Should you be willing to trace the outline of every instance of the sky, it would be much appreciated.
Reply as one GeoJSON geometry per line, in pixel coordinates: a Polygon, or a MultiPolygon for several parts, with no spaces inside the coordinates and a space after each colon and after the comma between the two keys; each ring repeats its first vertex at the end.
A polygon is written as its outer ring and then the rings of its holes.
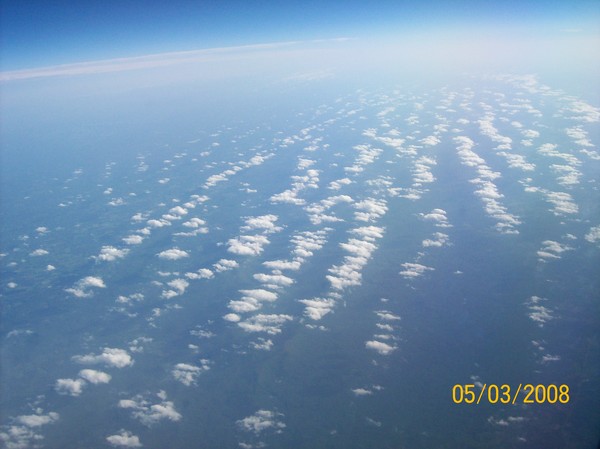
{"type": "Polygon", "coordinates": [[[449,35],[472,41],[482,34],[506,39],[516,35],[541,38],[561,36],[598,36],[600,32],[600,2],[596,0],[519,0],[492,1],[482,0],[376,1],[251,1],[157,1],[123,0],[90,1],[60,0],[50,2],[41,0],[1,0],[1,71],[10,71],[115,58],[123,58],[171,52],[294,41],[341,38],[364,40],[390,37],[420,39],[425,36],[443,37],[449,35]]]}

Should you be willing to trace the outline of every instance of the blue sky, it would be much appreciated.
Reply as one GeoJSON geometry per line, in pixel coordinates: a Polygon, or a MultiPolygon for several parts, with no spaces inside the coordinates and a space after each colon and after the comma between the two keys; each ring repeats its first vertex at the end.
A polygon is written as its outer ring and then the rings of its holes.
{"type": "Polygon", "coordinates": [[[301,1],[148,1],[130,0],[82,1],[2,0],[2,71],[13,70],[110,58],[126,57],[185,50],[275,42],[346,37],[365,39],[382,36],[451,32],[462,34],[467,39],[473,30],[546,35],[568,32],[599,34],[600,1],[595,0],[553,1],[510,0],[502,1],[447,0],[443,1],[301,1]]]}

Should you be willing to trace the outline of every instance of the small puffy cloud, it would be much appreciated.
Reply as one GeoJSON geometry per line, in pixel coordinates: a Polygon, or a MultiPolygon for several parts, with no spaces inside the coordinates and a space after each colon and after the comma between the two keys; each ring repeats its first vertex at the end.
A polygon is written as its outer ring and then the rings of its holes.
{"type": "Polygon", "coordinates": [[[230,322],[238,322],[242,319],[241,318],[238,314],[232,313],[230,313],[223,316],[223,319],[230,322]]]}
{"type": "Polygon", "coordinates": [[[82,364],[103,364],[114,367],[119,368],[127,367],[133,365],[134,362],[131,356],[125,350],[116,348],[104,348],[103,352],[99,355],[91,354],[80,356],[74,356],[73,360],[82,364]]]}
{"type": "Polygon", "coordinates": [[[151,227],[152,228],[159,228],[167,226],[171,226],[171,222],[165,219],[152,219],[147,221],[147,225],[151,227]]]}
{"type": "Polygon", "coordinates": [[[63,395],[78,396],[83,392],[83,388],[86,384],[85,380],[79,379],[73,379],[67,378],[65,379],[58,379],[55,384],[55,389],[58,393],[63,395]]]}
{"type": "Polygon", "coordinates": [[[371,395],[373,394],[372,390],[368,389],[360,388],[355,388],[357,389],[352,389],[352,392],[357,396],[364,396],[371,395]]]}
{"type": "Polygon", "coordinates": [[[127,249],[119,249],[112,246],[102,246],[101,250],[99,255],[95,257],[96,260],[105,261],[113,261],[117,259],[124,258],[128,254],[129,250],[127,249]]]}
{"type": "Polygon", "coordinates": [[[161,402],[153,404],[149,401],[138,395],[132,399],[124,399],[119,401],[118,406],[119,408],[130,409],[132,410],[132,416],[148,427],[162,420],[167,419],[171,421],[179,421],[182,416],[175,408],[173,402],[166,400],[166,393],[162,391],[157,394],[161,402]]]}
{"type": "Polygon", "coordinates": [[[290,321],[293,319],[291,316],[282,314],[272,314],[268,315],[262,314],[258,314],[247,319],[247,320],[238,322],[238,326],[247,332],[265,332],[271,334],[277,334],[281,332],[281,327],[286,321],[290,321]]]}
{"type": "Polygon", "coordinates": [[[450,227],[446,214],[446,212],[442,209],[437,208],[426,214],[419,214],[423,219],[429,221],[433,221],[437,227],[450,227]]]}
{"type": "Polygon", "coordinates": [[[38,256],[43,256],[48,254],[50,253],[46,250],[42,249],[37,249],[33,251],[28,255],[35,257],[38,256]]]}
{"type": "Polygon", "coordinates": [[[206,224],[207,223],[203,220],[199,218],[191,218],[191,219],[183,223],[182,226],[183,226],[196,229],[206,224]]]}
{"type": "Polygon", "coordinates": [[[110,445],[117,447],[128,447],[133,448],[142,447],[138,436],[133,435],[131,432],[121,429],[119,433],[114,435],[109,435],[106,439],[110,445]]]}
{"type": "Polygon", "coordinates": [[[144,238],[143,237],[139,235],[133,234],[121,239],[123,242],[128,245],[134,245],[141,244],[144,238]]]}
{"type": "Polygon", "coordinates": [[[72,294],[77,297],[90,297],[93,293],[88,289],[93,288],[106,288],[104,281],[99,277],[88,276],[81,279],[71,288],[65,289],[67,292],[72,294]]]}
{"type": "Polygon", "coordinates": [[[261,235],[249,236],[251,235],[245,235],[228,240],[228,251],[235,254],[242,255],[255,256],[262,253],[264,246],[270,243],[266,237],[261,235]]]}
{"type": "Polygon", "coordinates": [[[238,268],[239,266],[238,262],[234,260],[225,259],[221,259],[217,262],[213,266],[217,272],[221,272],[231,270],[235,268],[238,268]]]}
{"type": "Polygon", "coordinates": [[[322,299],[324,298],[314,298],[312,299],[307,299],[299,300],[299,302],[305,305],[305,309],[304,314],[309,318],[313,320],[319,320],[321,319],[332,310],[335,305],[335,301],[330,298],[322,299]]]}
{"type": "Polygon", "coordinates": [[[344,185],[348,185],[352,183],[354,181],[352,181],[348,178],[343,178],[335,181],[330,182],[328,188],[332,190],[340,190],[344,185]]]}
{"type": "Polygon", "coordinates": [[[425,266],[421,264],[415,263],[403,263],[401,267],[406,268],[398,274],[406,278],[413,278],[421,276],[427,271],[433,270],[433,268],[425,266]]]}
{"type": "Polygon", "coordinates": [[[430,146],[434,146],[440,143],[441,142],[439,138],[435,136],[431,135],[432,136],[429,136],[420,140],[420,141],[423,145],[430,146]]]}
{"type": "Polygon", "coordinates": [[[110,382],[111,376],[105,372],[89,369],[84,369],[79,372],[79,376],[83,379],[93,384],[97,384],[106,383],[110,382]]]}
{"type": "Polygon", "coordinates": [[[179,248],[171,248],[173,249],[166,250],[161,252],[157,254],[159,258],[169,260],[176,260],[184,258],[189,257],[189,255],[186,251],[178,249],[179,248]]]}
{"type": "Polygon", "coordinates": [[[203,268],[201,269],[200,269],[196,272],[189,272],[184,275],[189,279],[211,279],[214,277],[214,273],[209,269],[203,268]]]}
{"type": "Polygon", "coordinates": [[[553,259],[557,259],[561,258],[561,253],[568,251],[573,250],[573,248],[567,245],[554,241],[548,240],[542,242],[542,247],[537,253],[538,257],[542,260],[553,259]]]}
{"type": "Polygon", "coordinates": [[[240,229],[244,231],[251,230],[262,230],[269,233],[276,232],[280,231],[282,228],[275,225],[275,223],[279,218],[275,215],[270,214],[256,217],[251,217],[246,219],[246,225],[240,229]]]}
{"type": "Polygon", "coordinates": [[[530,319],[538,323],[541,328],[548,321],[553,319],[552,310],[549,309],[540,304],[547,299],[534,296],[532,296],[526,303],[528,307],[529,311],[528,315],[530,319]]]}
{"type": "Polygon", "coordinates": [[[274,285],[280,287],[288,286],[294,283],[293,279],[281,274],[274,274],[272,275],[259,273],[253,275],[254,279],[264,284],[269,284],[274,285]]]}
{"type": "Polygon", "coordinates": [[[243,431],[252,432],[258,435],[264,431],[269,429],[274,430],[279,434],[286,426],[283,422],[279,421],[283,415],[274,411],[264,410],[259,410],[252,415],[235,422],[243,431]]]}
{"type": "Polygon", "coordinates": [[[427,239],[423,240],[422,245],[425,247],[441,247],[447,244],[449,237],[447,234],[437,232],[432,236],[435,238],[431,239],[427,239]]]}
{"type": "Polygon", "coordinates": [[[585,236],[585,240],[591,243],[595,243],[600,242],[600,224],[599,226],[591,227],[587,234],[585,236]]]}
{"type": "Polygon", "coordinates": [[[255,342],[251,342],[250,345],[253,349],[259,350],[270,351],[273,346],[273,341],[269,339],[260,338],[255,342]]]}
{"type": "Polygon", "coordinates": [[[374,350],[378,352],[379,354],[384,355],[388,355],[392,352],[397,349],[397,347],[389,345],[389,344],[375,340],[371,340],[373,341],[367,341],[365,344],[366,348],[374,350]]]}
{"type": "Polygon", "coordinates": [[[203,359],[201,362],[201,366],[198,366],[184,363],[180,363],[176,364],[172,372],[173,377],[180,382],[186,386],[190,386],[195,384],[197,378],[201,373],[210,369],[208,360],[203,359]]]}
{"type": "Polygon", "coordinates": [[[19,423],[28,427],[38,427],[55,422],[59,419],[59,414],[55,412],[50,412],[46,415],[37,414],[31,415],[21,415],[15,420],[19,423]]]}

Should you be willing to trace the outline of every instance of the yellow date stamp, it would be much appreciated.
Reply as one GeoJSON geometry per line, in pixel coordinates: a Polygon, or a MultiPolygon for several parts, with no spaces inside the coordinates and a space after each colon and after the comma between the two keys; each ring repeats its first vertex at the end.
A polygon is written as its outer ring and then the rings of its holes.
{"type": "Polygon", "coordinates": [[[555,403],[565,404],[569,402],[570,398],[570,389],[568,385],[564,384],[560,385],[552,384],[547,385],[519,384],[517,388],[513,388],[509,385],[485,384],[481,385],[469,384],[455,384],[452,389],[452,399],[455,404],[479,404],[483,401],[492,404],[514,404],[518,403],[527,404],[557,404],[555,403]]]}

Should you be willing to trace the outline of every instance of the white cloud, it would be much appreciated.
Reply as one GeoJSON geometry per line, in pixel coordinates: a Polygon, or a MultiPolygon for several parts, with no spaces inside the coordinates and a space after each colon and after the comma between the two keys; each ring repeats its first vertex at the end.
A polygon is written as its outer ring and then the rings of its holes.
{"type": "Polygon", "coordinates": [[[139,235],[133,234],[121,239],[123,242],[128,245],[134,245],[141,244],[144,239],[143,237],[139,235]]]}
{"type": "Polygon", "coordinates": [[[113,261],[117,259],[124,258],[128,254],[129,250],[127,249],[119,249],[112,246],[102,246],[101,250],[99,255],[95,257],[96,260],[105,261],[113,261]]]}
{"type": "Polygon", "coordinates": [[[406,278],[413,278],[418,277],[423,275],[426,271],[433,270],[433,268],[425,266],[421,264],[415,263],[403,263],[402,266],[406,269],[398,273],[406,278]]]}
{"type": "Polygon", "coordinates": [[[64,290],[72,294],[77,297],[90,297],[93,293],[88,289],[93,288],[106,288],[104,281],[99,277],[88,276],[82,279],[81,279],[75,283],[74,287],[66,289],[64,290]]]}
{"type": "Polygon", "coordinates": [[[210,279],[214,278],[214,274],[210,269],[204,268],[200,268],[202,269],[197,270],[197,272],[189,272],[184,275],[189,279],[210,279]]]}
{"type": "Polygon", "coordinates": [[[241,318],[238,314],[232,313],[230,313],[223,316],[223,319],[230,322],[238,322],[242,319],[241,318]]]}
{"type": "Polygon", "coordinates": [[[585,236],[585,240],[591,243],[593,243],[600,242],[600,224],[599,226],[591,227],[587,234],[585,236]]]}
{"type": "Polygon", "coordinates": [[[110,382],[111,376],[105,372],[89,369],[84,369],[79,372],[79,376],[83,379],[93,384],[97,384],[106,383],[110,382]]]}
{"type": "Polygon", "coordinates": [[[373,393],[371,390],[362,388],[355,388],[357,389],[352,389],[352,392],[357,396],[363,396],[372,395],[373,393]]]}
{"type": "Polygon", "coordinates": [[[55,422],[59,419],[59,414],[55,412],[50,412],[46,415],[39,414],[29,415],[22,415],[17,417],[16,421],[28,427],[38,427],[55,422]]]}
{"type": "Polygon", "coordinates": [[[206,224],[207,223],[203,220],[199,218],[192,218],[181,225],[187,227],[192,228],[198,228],[206,224]]]}
{"type": "Polygon", "coordinates": [[[221,272],[231,270],[239,267],[239,263],[234,260],[225,259],[221,259],[217,262],[213,266],[217,272],[221,272]]]}
{"type": "Polygon", "coordinates": [[[281,327],[286,321],[290,321],[293,319],[291,316],[282,314],[273,314],[269,315],[259,314],[249,318],[245,321],[238,322],[238,325],[244,330],[248,332],[266,332],[270,334],[277,334],[281,332],[281,327]]]}
{"type": "Polygon", "coordinates": [[[161,402],[152,404],[141,396],[137,396],[132,399],[124,399],[119,401],[118,406],[119,408],[130,409],[132,410],[132,416],[146,426],[150,426],[164,419],[167,419],[171,421],[179,421],[183,416],[179,413],[178,413],[174,406],[174,403],[166,400],[166,393],[162,391],[157,394],[161,402]]]}
{"type": "Polygon", "coordinates": [[[443,246],[448,243],[449,236],[446,234],[438,232],[437,232],[433,234],[434,239],[429,239],[423,240],[422,245],[425,247],[439,247],[443,246]]]}
{"type": "Polygon", "coordinates": [[[60,394],[74,396],[79,396],[83,392],[83,388],[86,384],[85,380],[79,379],[71,379],[67,378],[65,379],[57,379],[55,386],[55,390],[60,394]]]}
{"type": "Polygon", "coordinates": [[[278,434],[287,426],[282,422],[278,420],[284,416],[280,413],[267,410],[259,410],[252,415],[237,421],[236,424],[242,429],[249,432],[252,432],[258,435],[264,431],[270,429],[275,430],[278,434]]]}
{"type": "Polygon", "coordinates": [[[305,309],[304,314],[309,318],[313,320],[319,320],[321,319],[332,310],[335,305],[335,301],[330,298],[314,298],[312,299],[307,299],[299,300],[299,302],[305,305],[305,309]]]}
{"type": "Polygon", "coordinates": [[[551,310],[539,304],[547,299],[535,296],[532,296],[526,303],[530,312],[528,315],[530,319],[538,323],[541,328],[545,323],[554,318],[551,310]]]}
{"type": "Polygon", "coordinates": [[[168,260],[177,260],[183,258],[189,257],[189,254],[185,251],[181,250],[177,248],[171,248],[173,249],[166,250],[161,252],[157,254],[160,258],[168,260]]]}
{"type": "Polygon", "coordinates": [[[546,259],[560,259],[562,252],[573,250],[573,248],[567,245],[557,242],[548,240],[542,242],[542,247],[537,253],[538,257],[543,260],[546,259]]]}
{"type": "Polygon", "coordinates": [[[261,216],[247,218],[245,222],[247,224],[241,228],[242,231],[255,230],[261,230],[268,233],[278,232],[282,230],[282,228],[275,225],[275,223],[279,218],[275,215],[270,214],[261,216]]]}
{"type": "Polygon", "coordinates": [[[246,235],[245,235],[228,240],[228,251],[235,254],[242,255],[255,256],[262,253],[264,245],[269,244],[269,241],[265,236],[259,235],[252,236],[246,235]]]}
{"type": "Polygon", "coordinates": [[[114,367],[119,368],[127,367],[133,365],[134,362],[130,355],[125,350],[116,348],[104,348],[103,352],[98,355],[91,354],[80,356],[74,356],[73,360],[82,364],[103,364],[114,367]]]}
{"type": "Polygon", "coordinates": [[[197,378],[201,373],[210,369],[209,361],[205,359],[201,359],[201,366],[198,366],[184,363],[180,363],[176,364],[172,372],[173,377],[180,382],[186,386],[195,385],[197,378]]]}
{"type": "Polygon", "coordinates": [[[366,341],[365,346],[369,349],[376,350],[379,354],[384,355],[388,355],[392,352],[397,349],[397,347],[389,345],[389,344],[375,340],[371,340],[373,341],[366,341]]]}
{"type": "Polygon", "coordinates": [[[152,219],[147,221],[148,226],[152,228],[159,228],[167,226],[171,226],[171,222],[167,220],[163,219],[158,219],[160,220],[154,219],[152,219]]]}
{"type": "Polygon", "coordinates": [[[133,435],[131,432],[121,429],[119,433],[114,435],[109,436],[105,439],[113,446],[126,447],[136,448],[137,447],[142,447],[138,436],[133,435]]]}
{"type": "Polygon", "coordinates": [[[28,254],[31,256],[43,256],[48,254],[50,253],[46,250],[42,249],[37,249],[28,254]]]}
{"type": "Polygon", "coordinates": [[[271,275],[267,274],[259,273],[253,275],[254,279],[264,284],[271,284],[277,286],[288,286],[294,283],[293,279],[288,277],[281,274],[275,274],[271,275]]]}
{"type": "Polygon", "coordinates": [[[355,203],[355,207],[359,211],[354,213],[356,219],[360,221],[374,221],[385,214],[388,209],[386,205],[386,201],[382,199],[378,200],[373,198],[368,198],[368,199],[355,203]]]}

